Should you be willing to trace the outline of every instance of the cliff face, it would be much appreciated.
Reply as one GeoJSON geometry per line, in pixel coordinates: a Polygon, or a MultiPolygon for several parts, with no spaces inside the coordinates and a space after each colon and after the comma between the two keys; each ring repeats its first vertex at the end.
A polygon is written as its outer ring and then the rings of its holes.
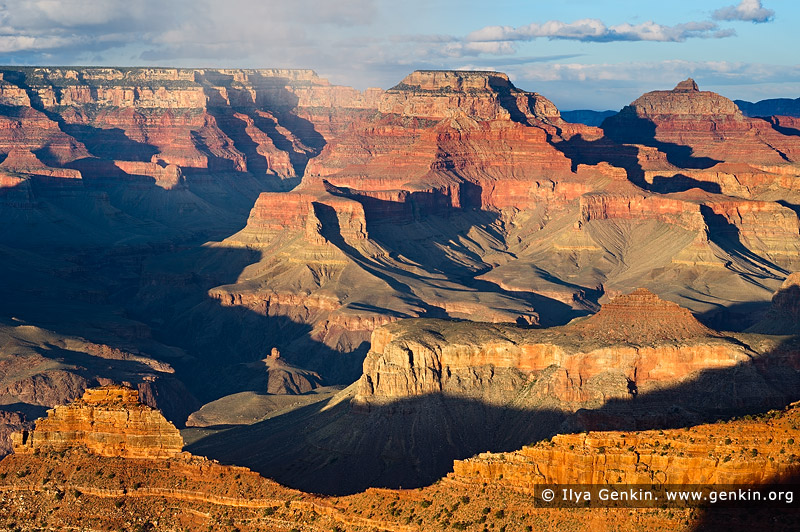
{"type": "MultiPolygon", "coordinates": [[[[28,135],[30,148],[45,151],[48,160],[62,164],[90,156],[123,161],[129,160],[219,171],[253,172],[257,175],[274,175],[282,179],[296,177],[302,173],[302,167],[320,146],[319,135],[330,137],[343,127],[348,116],[357,110],[376,109],[379,91],[372,90],[362,93],[350,88],[333,86],[310,71],[267,69],[256,70],[144,69],[87,68],[78,70],[61,68],[29,68],[3,71],[3,87],[0,102],[11,107],[9,129],[30,128],[36,132],[28,135]]],[[[153,177],[160,183],[157,167],[149,171],[140,164],[137,173],[153,177]]],[[[85,171],[92,172],[95,166],[78,164],[85,171]]]]}
{"type": "MultiPolygon", "coordinates": [[[[441,481],[417,490],[372,489],[346,497],[322,497],[288,489],[243,467],[229,466],[185,453],[158,457],[127,457],[97,454],[75,445],[60,449],[43,446],[35,453],[25,452],[6,457],[0,464],[0,525],[11,527],[33,523],[43,528],[60,529],[75,527],[113,529],[134,521],[143,527],[170,530],[217,526],[222,521],[245,532],[293,527],[313,531],[331,530],[416,532],[426,530],[502,528],[543,526],[553,530],[690,530],[723,520],[728,530],[747,530],[753,519],[764,517],[765,530],[795,529],[797,513],[773,509],[720,512],[687,507],[653,508],[541,508],[531,494],[542,484],[596,483],[600,485],[724,484],[734,483],[752,488],[795,478],[800,470],[800,458],[793,452],[800,409],[796,404],[758,417],[674,430],[566,434],[514,452],[483,454],[453,463],[453,472],[441,481]]],[[[116,387],[91,390],[79,404],[84,410],[113,402],[136,410],[133,390],[116,387]]]]}
{"type": "Polygon", "coordinates": [[[379,404],[397,399],[439,393],[503,403],[516,396],[524,386],[536,381],[533,391],[570,409],[615,397],[622,399],[666,385],[674,386],[701,370],[729,368],[749,360],[753,353],[734,340],[728,339],[702,325],[686,310],[673,303],[664,301],[644,288],[615,298],[592,317],[564,326],[541,331],[493,328],[477,325],[436,323],[423,321],[392,324],[375,331],[354,402],[358,404],[379,404]]]}
{"type": "MultiPolygon", "coordinates": [[[[20,375],[0,381],[0,394],[9,405],[48,406],[74,398],[96,383],[130,381],[150,405],[182,404],[182,378],[207,402],[251,387],[239,374],[250,364],[259,364],[261,389],[302,392],[320,382],[345,385],[359,379],[348,428],[364,414],[388,444],[379,450],[371,433],[331,442],[330,431],[319,429],[310,450],[351,448],[375,455],[374,470],[384,472],[381,455],[406,457],[431,452],[408,477],[393,476],[401,467],[389,466],[385,477],[418,482],[425,467],[447,465],[454,455],[530,441],[568,422],[583,426],[652,426],[707,418],[710,414],[785,402],[794,384],[796,360],[772,340],[733,337],[707,330],[684,311],[642,293],[612,303],[594,318],[557,329],[527,330],[535,326],[563,325],[642,285],[716,325],[744,329],[756,319],[750,308],[767,302],[789,271],[800,269],[796,124],[789,119],[755,120],[742,116],[729,100],[689,83],[643,96],[600,128],[566,123],[548,99],[516,88],[503,73],[417,71],[388,91],[339,88],[305,70],[4,68],[0,88],[0,253],[3,278],[10,280],[2,311],[93,338],[94,351],[42,337],[24,341],[28,359],[15,346],[0,366],[20,375]],[[291,366],[308,370],[301,382],[290,382],[291,371],[264,376],[262,358],[275,346],[291,366]],[[392,408],[418,417],[413,438],[386,421],[392,408]],[[494,421],[505,441],[472,435],[472,427],[494,421]],[[527,414],[544,409],[550,417],[531,429],[527,414]],[[395,323],[420,316],[445,321],[395,323]],[[437,437],[448,442],[448,455],[433,444],[437,437]],[[180,361],[178,378],[163,360],[180,361]],[[450,319],[484,321],[474,328],[450,319]]],[[[343,451],[338,466],[346,473],[357,459],[343,451]]],[[[308,467],[330,468],[329,455],[308,467]]],[[[167,414],[179,424],[188,412],[167,414]]]]}
{"type": "Polygon", "coordinates": [[[540,484],[695,484],[722,484],[755,485],[791,479],[800,472],[800,460],[792,443],[798,435],[797,422],[800,408],[796,404],[783,411],[772,411],[758,419],[695,426],[686,429],[624,433],[615,431],[557,435],[550,440],[510,453],[484,453],[464,461],[456,461],[450,479],[471,484],[486,482],[500,485],[507,489],[531,492],[540,484]]]}
{"type": "Polygon", "coordinates": [[[575,183],[570,161],[548,143],[548,136],[557,133],[552,124],[563,124],[556,107],[542,96],[517,89],[504,74],[486,72],[417,71],[382,95],[379,109],[383,115],[364,127],[359,127],[329,144],[323,152],[308,168],[304,184],[309,185],[319,176],[335,186],[345,187],[364,200],[365,206],[376,218],[387,213],[377,209],[393,205],[401,212],[405,205],[408,218],[415,209],[407,204],[416,204],[427,213],[443,212],[447,208],[529,208],[539,202],[557,204],[570,201],[590,188],[586,183],[575,183]],[[425,195],[441,197],[441,205],[424,205],[425,195]],[[563,189],[554,193],[549,179],[558,179],[556,186],[563,189]]]}
{"type": "MultiPolygon", "coordinates": [[[[692,170],[681,174],[724,188],[727,193],[736,189],[737,183],[725,175],[725,164],[740,163],[741,167],[732,173],[742,175],[745,181],[737,187],[747,195],[768,189],[781,181],[779,168],[789,169],[800,155],[800,146],[795,138],[782,134],[766,120],[745,117],[734,102],[716,93],[699,90],[695,82],[690,79],[679,84],[671,91],[653,91],[642,96],[605,121],[602,126],[606,134],[622,142],[639,144],[656,147],[666,155],[670,165],[692,170]]],[[[659,171],[663,178],[668,176],[669,168],[658,168],[650,163],[643,170],[659,171]]]]}
{"type": "Polygon", "coordinates": [[[181,452],[184,442],[178,430],[157,411],[139,402],[139,392],[131,388],[109,385],[101,388],[86,390],[81,399],[64,406],[58,406],[48,412],[48,416],[37,421],[35,429],[12,434],[11,438],[14,452],[20,454],[43,452],[58,452],[77,447],[86,448],[89,452],[102,456],[134,458],[166,458],[175,456],[181,452]]]}
{"type": "Polygon", "coordinates": [[[382,94],[378,109],[383,113],[414,117],[419,117],[440,119],[464,114],[481,120],[520,118],[539,118],[560,121],[559,111],[549,100],[535,93],[527,93],[514,87],[505,74],[497,72],[459,71],[423,71],[414,72],[405,78],[396,86],[382,94]]]}

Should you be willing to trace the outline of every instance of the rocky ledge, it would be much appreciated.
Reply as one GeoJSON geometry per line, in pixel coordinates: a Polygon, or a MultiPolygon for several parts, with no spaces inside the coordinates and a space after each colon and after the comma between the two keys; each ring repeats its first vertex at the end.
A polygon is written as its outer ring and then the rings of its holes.
{"type": "Polygon", "coordinates": [[[782,410],[774,410],[757,417],[748,416],[739,420],[671,430],[653,430],[627,433],[616,431],[558,435],[547,441],[509,453],[483,453],[467,460],[456,461],[450,479],[471,483],[480,482],[500,483],[507,488],[531,492],[537,484],[759,484],[784,481],[794,478],[800,473],[800,457],[794,440],[800,436],[797,423],[800,419],[800,401],[782,410]]]}

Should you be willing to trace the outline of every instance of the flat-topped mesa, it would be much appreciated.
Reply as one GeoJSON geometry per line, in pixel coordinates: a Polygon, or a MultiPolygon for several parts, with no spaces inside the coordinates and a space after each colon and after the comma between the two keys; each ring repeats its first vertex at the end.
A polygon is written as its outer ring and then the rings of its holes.
{"type": "Polygon", "coordinates": [[[583,336],[610,341],[644,344],[656,341],[673,340],[678,341],[692,338],[718,336],[715,332],[701,324],[688,310],[672,302],[663,300],[645,288],[640,288],[629,294],[619,296],[603,306],[598,313],[585,320],[569,326],[583,336]]]}
{"type": "Polygon", "coordinates": [[[494,91],[501,87],[511,90],[516,90],[505,73],[492,71],[418,70],[406,76],[397,86],[390,90],[406,89],[417,91],[460,92],[481,91],[494,91]]]}
{"type": "Polygon", "coordinates": [[[226,69],[86,67],[78,69],[59,67],[30,67],[26,68],[7,68],[1,71],[4,89],[0,93],[0,99],[30,104],[23,88],[27,87],[45,107],[95,104],[104,107],[119,107],[189,109],[199,109],[221,103],[240,105],[268,104],[292,107],[315,107],[376,108],[380,89],[368,89],[363,93],[353,88],[333,85],[310,69],[226,69]]]}
{"type": "Polygon", "coordinates": [[[47,417],[37,420],[34,430],[13,433],[11,437],[14,453],[27,454],[42,451],[58,452],[81,447],[99,456],[133,458],[168,458],[180,455],[184,443],[178,429],[163,417],[161,413],[139,402],[139,391],[124,386],[109,385],[99,388],[86,390],[82,398],[67,405],[58,406],[48,411],[47,417]]]}
{"type": "Polygon", "coordinates": [[[560,121],[560,113],[554,104],[539,94],[522,91],[513,85],[506,74],[492,71],[448,71],[418,70],[407,76],[399,84],[383,93],[380,99],[379,111],[388,114],[439,119],[466,114],[471,117],[484,120],[509,119],[520,121],[531,118],[560,121]]]}

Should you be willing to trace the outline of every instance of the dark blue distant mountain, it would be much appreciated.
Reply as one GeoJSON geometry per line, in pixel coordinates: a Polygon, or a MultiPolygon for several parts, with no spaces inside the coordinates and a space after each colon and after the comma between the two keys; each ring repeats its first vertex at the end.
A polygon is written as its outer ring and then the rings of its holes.
{"type": "Polygon", "coordinates": [[[771,116],[778,115],[787,116],[800,117],[800,99],[777,98],[762,100],[756,103],[740,100],[733,100],[747,117],[771,116]]]}
{"type": "Polygon", "coordinates": [[[561,111],[561,117],[568,122],[575,123],[580,123],[592,126],[600,126],[604,119],[610,116],[617,114],[617,111],[607,110],[603,111],[585,110],[573,110],[571,111],[561,111]]]}

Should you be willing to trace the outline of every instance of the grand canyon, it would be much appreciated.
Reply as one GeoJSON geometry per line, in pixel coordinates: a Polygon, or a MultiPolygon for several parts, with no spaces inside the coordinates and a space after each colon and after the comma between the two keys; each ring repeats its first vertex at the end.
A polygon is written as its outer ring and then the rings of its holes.
{"type": "Polygon", "coordinates": [[[536,487],[555,485],[745,485],[758,490],[800,482],[800,316],[800,112],[785,102],[734,102],[687,79],[666,90],[652,90],[605,117],[562,113],[545,95],[519,89],[500,71],[416,70],[387,90],[336,86],[310,70],[71,67],[0,67],[0,405],[0,527],[10,530],[216,530],[338,531],[706,530],[789,530],[800,526],[798,500],[784,508],[689,507],[611,508],[543,507],[536,487]]]}

